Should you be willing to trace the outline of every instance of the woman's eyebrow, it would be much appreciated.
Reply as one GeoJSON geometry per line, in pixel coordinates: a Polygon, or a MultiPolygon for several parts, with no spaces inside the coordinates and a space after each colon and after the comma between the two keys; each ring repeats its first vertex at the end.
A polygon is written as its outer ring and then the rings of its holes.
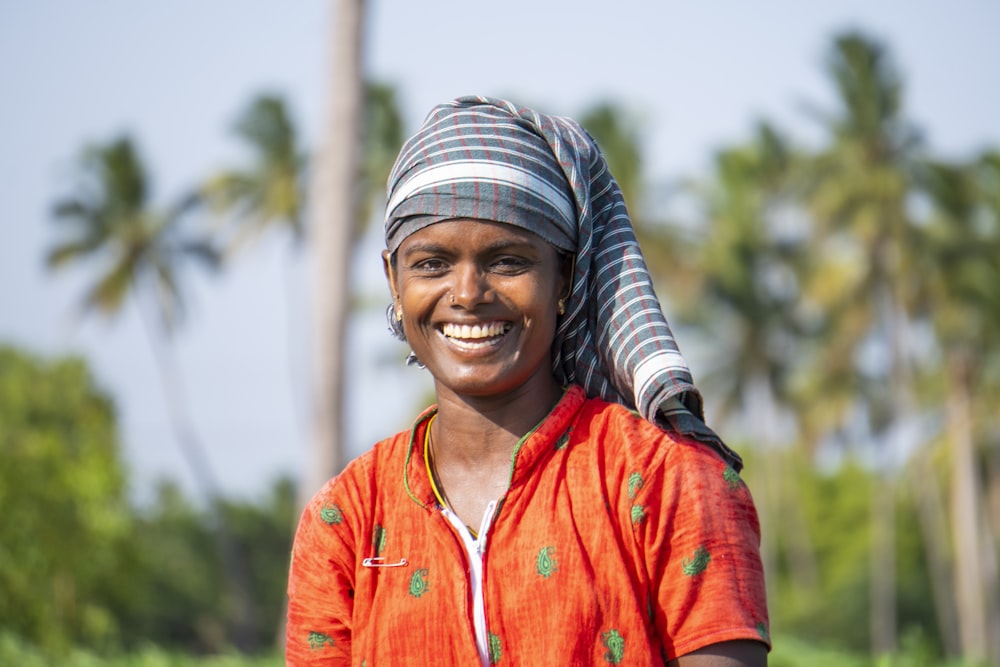
{"type": "MultiPolygon", "coordinates": [[[[423,242],[418,241],[400,252],[402,257],[408,257],[415,254],[442,254],[447,255],[456,254],[456,250],[454,245],[427,241],[423,242]]],[[[511,239],[507,240],[501,240],[479,249],[479,254],[491,254],[499,252],[515,250],[524,251],[531,251],[535,248],[531,241],[519,239],[511,239]]]]}
{"type": "Polygon", "coordinates": [[[415,254],[447,254],[452,251],[442,244],[430,242],[418,242],[409,245],[406,249],[400,251],[400,255],[404,257],[408,257],[415,254]]]}

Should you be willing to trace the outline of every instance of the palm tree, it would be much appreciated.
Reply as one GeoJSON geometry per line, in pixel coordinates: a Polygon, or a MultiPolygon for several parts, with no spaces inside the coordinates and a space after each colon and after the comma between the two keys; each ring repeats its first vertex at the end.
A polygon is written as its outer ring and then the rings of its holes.
{"type": "Polygon", "coordinates": [[[642,198],[645,192],[643,156],[641,152],[640,125],[634,114],[614,103],[606,101],[594,105],[580,115],[580,123],[593,137],[604,155],[611,173],[615,176],[630,213],[635,220],[643,217],[642,198]]]}
{"type": "Polygon", "coordinates": [[[306,158],[299,146],[297,134],[283,99],[277,95],[263,94],[254,99],[238,119],[233,129],[251,151],[251,162],[249,168],[227,170],[211,178],[202,189],[203,196],[217,212],[223,212],[234,225],[229,246],[234,246],[270,228],[286,229],[297,246],[304,236],[303,210],[304,206],[303,183],[306,158]]]}
{"type": "Polygon", "coordinates": [[[359,186],[362,160],[364,81],[362,58],[365,0],[337,0],[331,28],[331,57],[328,78],[327,120],[323,127],[324,136],[311,166],[310,189],[310,244],[313,255],[313,328],[312,399],[313,430],[310,460],[300,491],[300,506],[344,465],[344,421],[346,325],[350,306],[350,278],[351,252],[358,223],[362,190],[359,186]]]}
{"type": "Polygon", "coordinates": [[[184,311],[179,272],[189,261],[214,269],[220,259],[214,247],[204,240],[185,238],[181,223],[195,201],[190,197],[162,212],[151,207],[147,173],[131,140],[123,136],[103,146],[90,147],[82,155],[76,192],[55,204],[54,217],[64,228],[64,237],[47,253],[47,265],[55,270],[73,262],[89,261],[97,265],[96,279],[84,295],[83,312],[95,311],[109,317],[119,314],[128,296],[133,297],[156,360],[176,440],[201,495],[213,508],[214,533],[219,541],[220,556],[226,561],[227,584],[235,619],[235,644],[242,649],[253,649],[253,620],[243,555],[224,522],[218,516],[219,486],[187,410],[169,343],[184,311]]]}
{"type": "Polygon", "coordinates": [[[831,145],[819,155],[813,166],[810,199],[824,246],[818,257],[835,264],[846,284],[826,305],[838,318],[831,321],[831,350],[858,365],[854,375],[865,400],[862,412],[874,439],[882,444],[878,451],[878,466],[884,473],[873,497],[871,597],[871,637],[873,654],[892,652],[896,647],[894,488],[890,471],[900,457],[905,428],[915,417],[910,358],[906,345],[912,295],[908,294],[912,229],[905,205],[910,186],[909,165],[917,137],[903,116],[901,79],[887,50],[877,41],[861,33],[851,32],[836,37],[827,61],[827,71],[837,89],[838,110],[821,116],[831,136],[831,145]],[[861,352],[866,346],[884,349],[884,368],[861,364],[861,352]]]}
{"type": "Polygon", "coordinates": [[[792,175],[798,157],[773,127],[764,122],[758,124],[752,141],[745,146],[725,150],[716,155],[713,180],[702,190],[706,222],[699,256],[700,288],[692,293],[686,310],[693,323],[713,338],[713,366],[705,380],[721,394],[723,417],[738,417],[741,431],[763,456],[749,473],[756,478],[753,488],[758,499],[763,532],[762,553],[768,574],[776,573],[779,549],[786,549],[785,559],[797,588],[808,591],[817,583],[817,571],[794,476],[782,474],[785,447],[792,435],[787,427],[791,403],[789,383],[804,331],[800,294],[809,262],[805,250],[808,238],[804,212],[794,202],[792,175]]]}
{"type": "MultiPolygon", "coordinates": [[[[251,159],[246,167],[227,170],[211,178],[202,189],[203,199],[232,226],[230,248],[236,248],[249,238],[258,237],[271,228],[291,234],[294,250],[306,236],[305,226],[308,172],[308,159],[298,146],[297,133],[282,98],[272,95],[261,95],[251,102],[235,124],[236,133],[250,149],[251,159]]],[[[389,85],[369,82],[364,87],[362,144],[363,152],[350,187],[356,201],[350,220],[349,235],[342,242],[353,248],[369,220],[374,204],[384,192],[384,185],[403,137],[402,121],[394,89],[389,85]]],[[[332,185],[313,174],[312,186],[322,193],[329,190],[332,185]]],[[[344,453],[340,451],[334,456],[339,463],[323,468],[330,478],[342,464],[344,453]]],[[[313,246],[327,236],[313,229],[313,246]]],[[[313,489],[320,481],[318,472],[316,480],[305,483],[304,489],[313,489]]],[[[303,502],[311,492],[304,490],[303,502]]],[[[346,297],[350,303],[350,284],[346,297]]],[[[338,319],[347,320],[346,312],[338,319]]],[[[322,214],[314,210],[314,217],[322,214]]]]}
{"type": "Polygon", "coordinates": [[[990,657],[1000,662],[1000,647],[990,648],[988,628],[998,625],[996,542],[985,511],[986,504],[976,451],[975,398],[982,383],[987,352],[1000,333],[1000,234],[993,226],[982,224],[983,205],[977,189],[977,165],[954,165],[932,163],[925,165],[923,185],[934,206],[934,214],[925,234],[925,263],[921,272],[927,295],[925,315],[933,325],[944,365],[944,412],[951,464],[951,523],[954,560],[954,588],[957,600],[958,624],[962,656],[975,661],[990,657]]]}
{"type": "Polygon", "coordinates": [[[128,295],[133,296],[161,370],[177,439],[196,484],[207,499],[217,496],[218,486],[178,394],[174,367],[163,347],[181,318],[183,303],[177,274],[184,262],[193,261],[212,269],[218,265],[218,255],[213,246],[203,240],[187,240],[180,233],[180,220],[192,202],[184,201],[163,213],[150,209],[148,177],[132,142],[128,137],[121,137],[104,146],[96,146],[83,151],[80,167],[80,176],[76,193],[58,202],[54,209],[55,218],[67,229],[66,236],[49,251],[46,262],[54,270],[73,262],[90,260],[99,264],[96,280],[87,291],[82,305],[84,311],[95,310],[106,316],[118,315],[128,295]],[[155,304],[159,327],[149,321],[148,300],[155,304]]]}

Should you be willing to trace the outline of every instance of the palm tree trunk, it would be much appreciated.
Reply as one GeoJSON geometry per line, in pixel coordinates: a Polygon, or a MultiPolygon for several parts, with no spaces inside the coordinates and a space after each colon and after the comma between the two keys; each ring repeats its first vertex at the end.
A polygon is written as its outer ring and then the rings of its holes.
{"type": "Polygon", "coordinates": [[[773,599],[772,586],[777,574],[778,528],[780,524],[776,499],[780,472],[776,468],[779,458],[775,451],[775,444],[773,398],[769,379],[764,371],[751,372],[743,388],[744,414],[749,426],[748,431],[755,442],[755,447],[760,456],[755,467],[753,490],[761,525],[761,558],[768,590],[768,599],[773,599]]]}
{"type": "Polygon", "coordinates": [[[971,427],[971,401],[969,393],[969,358],[960,352],[952,353],[948,364],[949,378],[948,397],[946,405],[947,425],[952,454],[952,481],[951,498],[953,542],[955,553],[955,587],[958,604],[958,616],[962,654],[965,659],[975,661],[985,659],[987,652],[986,602],[983,586],[984,567],[980,530],[983,525],[979,489],[971,427]]]}
{"type": "Polygon", "coordinates": [[[910,477],[915,504],[929,570],[929,575],[938,626],[945,654],[949,659],[961,656],[961,645],[959,639],[954,596],[949,582],[952,578],[953,562],[948,552],[947,545],[943,538],[948,532],[944,503],[929,453],[921,450],[914,458],[914,472],[910,477]]]}
{"type": "Polygon", "coordinates": [[[313,161],[310,187],[311,245],[313,253],[313,302],[314,334],[312,451],[300,493],[300,507],[329,479],[338,473],[344,464],[344,389],[346,333],[350,301],[351,252],[359,200],[358,183],[361,163],[363,88],[362,56],[364,0],[337,0],[332,30],[331,69],[328,81],[328,118],[323,130],[325,137],[313,161]]]}
{"type": "MultiPolygon", "coordinates": [[[[986,597],[985,628],[1000,628],[1000,564],[998,558],[996,535],[987,516],[981,516],[981,537],[980,544],[982,551],[983,571],[982,584],[984,593],[986,597]]],[[[987,631],[988,637],[987,651],[988,659],[988,664],[1000,665],[1000,632],[992,631],[987,631]]],[[[981,505],[986,511],[986,503],[985,498],[981,496],[981,505]]]]}
{"type": "Polygon", "coordinates": [[[820,578],[816,553],[810,534],[809,523],[804,511],[803,494],[797,469],[803,463],[795,456],[792,460],[796,467],[791,474],[782,474],[781,479],[781,494],[779,504],[786,509],[784,524],[784,551],[788,564],[790,577],[797,589],[805,591],[815,590],[820,578]]]}
{"type": "MultiPolygon", "coordinates": [[[[871,565],[871,635],[873,655],[879,656],[896,651],[898,635],[896,600],[896,485],[893,467],[911,443],[902,441],[915,414],[908,364],[906,337],[907,318],[897,287],[900,271],[898,249],[889,236],[884,236],[875,246],[874,263],[877,273],[874,290],[875,304],[879,317],[879,328],[889,349],[888,379],[890,387],[888,427],[881,436],[885,450],[880,473],[875,479],[877,486],[873,493],[872,524],[873,533],[871,565]]],[[[891,205],[887,205],[886,221],[893,219],[898,212],[891,205]]]]}
{"type": "Polygon", "coordinates": [[[210,530],[217,542],[216,546],[221,559],[226,591],[232,611],[233,644],[241,651],[252,651],[257,648],[255,607],[252,599],[249,570],[245,551],[232,534],[225,520],[221,515],[221,493],[217,479],[205,454],[206,450],[196,432],[189,416],[179,373],[169,349],[169,341],[164,334],[150,322],[140,300],[136,298],[134,302],[155,360],[173,432],[199,493],[206,504],[210,530]]]}
{"type": "Polygon", "coordinates": [[[871,612],[871,638],[872,654],[877,657],[892,653],[896,650],[897,625],[895,588],[896,580],[895,496],[895,484],[888,472],[874,476],[875,487],[872,496],[872,551],[870,560],[871,612]]]}

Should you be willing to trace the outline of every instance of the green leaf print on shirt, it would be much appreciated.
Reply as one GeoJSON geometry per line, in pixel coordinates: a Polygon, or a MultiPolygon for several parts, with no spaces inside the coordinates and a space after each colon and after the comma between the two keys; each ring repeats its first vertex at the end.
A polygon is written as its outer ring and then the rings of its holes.
{"type": "Polygon", "coordinates": [[[498,635],[488,632],[488,644],[489,660],[491,665],[494,665],[498,664],[502,656],[502,642],[498,635]]]}
{"type": "Polygon", "coordinates": [[[343,512],[339,506],[331,502],[320,509],[320,519],[324,522],[330,525],[338,525],[342,523],[344,518],[343,512]]]}
{"type": "Polygon", "coordinates": [[[384,551],[386,543],[386,531],[381,524],[377,524],[374,528],[372,541],[374,554],[375,558],[381,556],[384,551]]]}
{"type": "Polygon", "coordinates": [[[756,629],[761,638],[766,642],[770,642],[769,632],[766,625],[762,622],[760,622],[756,625],[756,629]]]}
{"type": "Polygon", "coordinates": [[[630,500],[634,500],[638,492],[644,486],[644,480],[639,472],[634,472],[630,474],[628,481],[628,497],[630,500]]]}
{"type": "Polygon", "coordinates": [[[329,636],[323,633],[313,631],[308,634],[308,643],[311,650],[317,650],[321,649],[325,646],[334,647],[334,640],[329,636]]]}
{"type": "Polygon", "coordinates": [[[557,569],[557,562],[554,557],[555,547],[551,546],[546,546],[541,548],[536,559],[536,572],[544,578],[550,577],[557,569]]]}
{"type": "Polygon", "coordinates": [[[570,438],[570,431],[566,431],[556,442],[555,445],[555,450],[561,450],[566,448],[569,442],[570,438]]]}
{"type": "Polygon", "coordinates": [[[688,576],[695,576],[701,573],[706,569],[711,557],[707,549],[702,545],[697,548],[692,558],[682,560],[682,567],[683,573],[688,576]]]}
{"type": "Polygon", "coordinates": [[[422,568],[415,571],[411,578],[409,585],[409,594],[415,598],[419,598],[427,591],[428,587],[427,579],[428,573],[428,569],[422,568]]]}
{"type": "Polygon", "coordinates": [[[621,634],[616,629],[612,629],[605,633],[602,633],[601,640],[603,645],[607,650],[603,657],[608,663],[616,665],[621,663],[624,655],[625,641],[621,634]]]}
{"type": "Polygon", "coordinates": [[[734,490],[738,489],[742,480],[738,472],[732,466],[727,466],[723,472],[723,476],[729,486],[730,490],[734,490]]]}
{"type": "Polygon", "coordinates": [[[638,526],[640,524],[645,520],[646,516],[644,506],[636,504],[632,506],[631,511],[631,520],[634,526],[638,526]]]}

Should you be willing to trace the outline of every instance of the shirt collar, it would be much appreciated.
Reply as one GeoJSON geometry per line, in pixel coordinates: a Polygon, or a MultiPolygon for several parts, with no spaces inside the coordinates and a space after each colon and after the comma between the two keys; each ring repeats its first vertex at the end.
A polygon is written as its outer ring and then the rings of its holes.
{"type": "MultiPolygon", "coordinates": [[[[567,444],[572,424],[587,398],[584,390],[576,385],[571,385],[546,417],[519,441],[513,453],[509,488],[516,486],[529,476],[534,467],[567,444]]],[[[423,455],[423,444],[426,431],[431,419],[437,412],[437,406],[432,406],[423,412],[415,421],[411,430],[404,465],[403,478],[404,486],[410,498],[428,510],[438,506],[427,472],[423,455]]]]}

